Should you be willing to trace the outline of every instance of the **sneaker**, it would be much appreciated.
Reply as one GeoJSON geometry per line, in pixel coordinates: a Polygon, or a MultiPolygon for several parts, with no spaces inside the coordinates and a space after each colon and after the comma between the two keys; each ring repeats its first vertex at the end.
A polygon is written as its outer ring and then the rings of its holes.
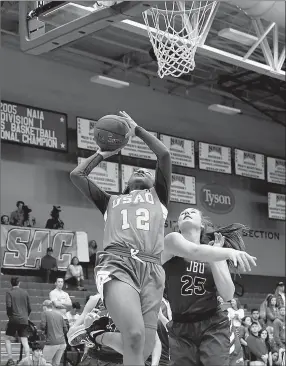
{"type": "Polygon", "coordinates": [[[96,340],[95,340],[97,336],[107,331],[107,326],[109,322],[109,318],[105,316],[102,317],[94,321],[92,325],[86,329],[85,329],[84,325],[75,332],[69,336],[68,341],[71,346],[76,346],[81,344],[85,344],[87,347],[91,348],[97,345],[96,340]]]}

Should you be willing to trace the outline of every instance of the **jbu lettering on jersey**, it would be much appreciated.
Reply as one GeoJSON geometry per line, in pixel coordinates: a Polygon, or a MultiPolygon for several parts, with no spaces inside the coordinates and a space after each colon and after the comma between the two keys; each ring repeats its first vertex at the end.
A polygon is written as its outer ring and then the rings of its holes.
{"type": "Polygon", "coordinates": [[[142,192],[142,191],[135,195],[130,194],[128,195],[124,195],[117,198],[112,202],[112,207],[114,208],[119,205],[122,204],[122,205],[126,204],[130,204],[147,203],[154,205],[155,204],[153,196],[149,191],[146,191],[142,192]]]}
{"type": "Polygon", "coordinates": [[[191,261],[189,264],[189,265],[186,270],[188,272],[190,272],[204,274],[205,269],[205,265],[204,263],[194,262],[196,261],[191,261]]]}

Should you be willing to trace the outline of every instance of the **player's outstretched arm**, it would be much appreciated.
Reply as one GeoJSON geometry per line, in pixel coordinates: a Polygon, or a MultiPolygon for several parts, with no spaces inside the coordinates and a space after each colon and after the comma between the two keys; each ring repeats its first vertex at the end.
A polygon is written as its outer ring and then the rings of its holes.
{"type": "Polygon", "coordinates": [[[251,265],[256,267],[256,262],[257,258],[252,256],[245,252],[229,248],[224,248],[214,247],[210,245],[206,245],[202,244],[199,245],[186,240],[180,233],[174,232],[167,235],[164,242],[165,245],[164,250],[162,257],[162,261],[165,262],[169,260],[174,256],[185,258],[187,260],[194,260],[206,262],[213,262],[227,260],[231,260],[236,268],[238,265],[242,271],[251,270],[251,265]]]}
{"type": "Polygon", "coordinates": [[[107,193],[99,187],[92,181],[88,177],[91,172],[105,157],[103,152],[99,149],[95,154],[86,159],[81,163],[70,173],[70,177],[72,182],[88,199],[94,203],[103,215],[106,211],[107,207],[111,195],[107,193]]]}
{"type": "Polygon", "coordinates": [[[162,142],[142,127],[138,126],[134,120],[125,112],[120,112],[120,115],[125,118],[129,126],[131,131],[131,135],[135,135],[145,142],[148,147],[153,151],[157,158],[156,174],[155,181],[155,189],[158,196],[162,204],[166,206],[168,205],[169,201],[171,182],[172,165],[171,160],[170,152],[162,142]]]}

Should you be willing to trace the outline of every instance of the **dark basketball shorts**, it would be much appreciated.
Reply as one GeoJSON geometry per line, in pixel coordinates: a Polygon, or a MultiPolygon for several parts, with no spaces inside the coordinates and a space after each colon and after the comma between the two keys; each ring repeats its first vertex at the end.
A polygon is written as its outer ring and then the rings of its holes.
{"type": "Polygon", "coordinates": [[[140,296],[141,306],[144,323],[146,328],[152,328],[157,330],[157,326],[158,316],[161,304],[165,282],[165,273],[162,266],[159,264],[137,259],[123,255],[119,255],[105,251],[99,253],[97,266],[95,268],[95,277],[97,288],[103,300],[104,293],[103,292],[104,284],[113,279],[119,280],[128,284],[138,292],[140,296]]]}
{"type": "Polygon", "coordinates": [[[109,361],[104,361],[88,356],[83,361],[78,364],[80,366],[122,366],[122,363],[116,363],[109,361]]]}
{"type": "Polygon", "coordinates": [[[170,360],[170,366],[195,366],[199,365],[204,366],[230,366],[230,357],[229,353],[230,347],[230,324],[227,315],[223,312],[219,311],[208,319],[190,323],[169,322],[167,325],[169,332],[170,360]]]}
{"type": "Polygon", "coordinates": [[[16,337],[16,335],[17,335],[22,338],[23,337],[28,337],[29,331],[29,327],[28,325],[20,324],[16,322],[14,322],[8,321],[8,323],[6,329],[6,335],[10,337],[16,337]]]}

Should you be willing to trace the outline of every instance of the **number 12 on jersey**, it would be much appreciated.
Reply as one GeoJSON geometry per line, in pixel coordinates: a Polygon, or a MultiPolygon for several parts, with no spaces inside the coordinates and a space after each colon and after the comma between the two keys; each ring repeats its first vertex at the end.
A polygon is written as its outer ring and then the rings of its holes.
{"type": "MultiPolygon", "coordinates": [[[[150,214],[148,209],[144,208],[140,208],[135,211],[136,218],[136,229],[147,231],[151,230],[150,229],[150,214]]],[[[122,226],[122,230],[126,230],[130,228],[130,223],[129,219],[128,210],[127,209],[123,209],[122,211],[121,209],[122,226]]]]}

